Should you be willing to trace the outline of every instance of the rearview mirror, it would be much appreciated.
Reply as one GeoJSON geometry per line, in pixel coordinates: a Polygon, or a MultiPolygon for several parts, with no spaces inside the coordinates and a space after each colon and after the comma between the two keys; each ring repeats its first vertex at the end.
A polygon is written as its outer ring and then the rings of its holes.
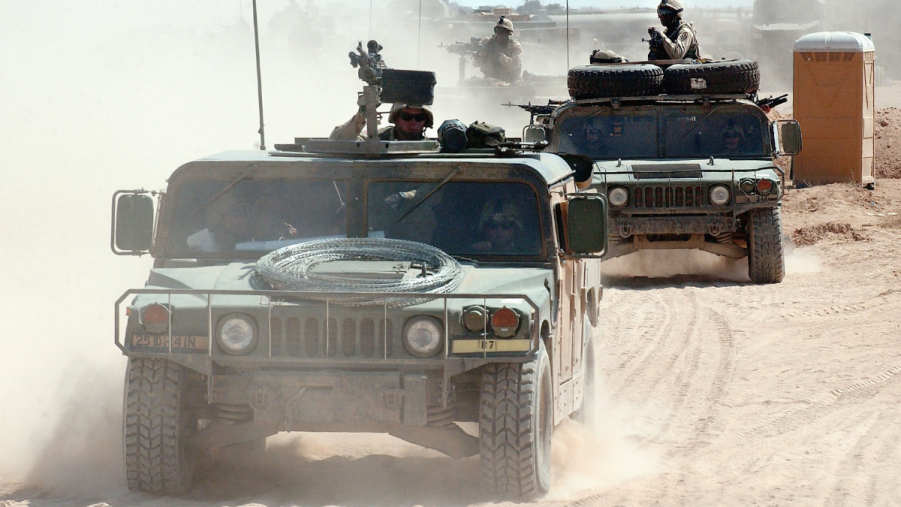
{"type": "Polygon", "coordinates": [[[523,128],[523,137],[522,135],[523,142],[530,143],[534,143],[543,142],[547,140],[546,131],[543,127],[531,125],[529,125],[523,128]]]}
{"type": "Polygon", "coordinates": [[[566,232],[567,250],[576,256],[601,257],[606,253],[608,245],[607,221],[607,201],[605,196],[601,194],[592,194],[571,198],[567,204],[566,232]]]}
{"type": "Polygon", "coordinates": [[[802,150],[802,137],[799,123],[795,120],[780,120],[773,123],[774,146],[779,155],[796,155],[802,150]]]}
{"type": "Polygon", "coordinates": [[[152,198],[143,191],[120,191],[113,195],[113,213],[112,240],[111,249],[118,255],[141,255],[149,252],[152,242],[154,211],[152,198]]]}

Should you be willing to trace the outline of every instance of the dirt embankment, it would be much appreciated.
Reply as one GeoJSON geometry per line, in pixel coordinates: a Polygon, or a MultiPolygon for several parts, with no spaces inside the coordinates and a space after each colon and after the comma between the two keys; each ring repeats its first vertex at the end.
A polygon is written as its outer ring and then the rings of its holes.
{"type": "Polygon", "coordinates": [[[876,148],[876,178],[901,178],[901,109],[893,107],[876,110],[875,126],[876,148]]]}

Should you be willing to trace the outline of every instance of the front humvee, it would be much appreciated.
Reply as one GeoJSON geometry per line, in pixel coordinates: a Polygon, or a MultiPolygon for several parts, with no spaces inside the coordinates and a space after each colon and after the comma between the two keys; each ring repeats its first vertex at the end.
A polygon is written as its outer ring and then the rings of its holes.
{"type": "Polygon", "coordinates": [[[490,493],[509,498],[535,498],[548,490],[552,428],[569,415],[587,416],[593,372],[592,330],[597,324],[601,292],[599,258],[607,246],[605,197],[577,192],[570,166],[556,154],[406,155],[346,157],[284,152],[229,152],[185,164],[172,175],[155,211],[147,191],[122,191],[114,195],[113,250],[119,254],[151,253],[155,260],[145,288],[127,290],[116,303],[116,344],[129,359],[124,412],[125,464],[130,489],[174,495],[190,489],[192,472],[199,460],[224,448],[260,449],[265,437],[283,431],[382,432],[458,457],[481,454],[482,483],[490,493]],[[478,438],[462,432],[457,422],[478,422],[478,438]],[[439,261],[403,257],[408,250],[441,257],[439,261]],[[417,286],[442,275],[436,290],[416,291],[417,286]],[[120,305],[126,300],[124,333],[120,325],[120,305]]]}
{"type": "Polygon", "coordinates": [[[562,106],[551,115],[553,133],[547,151],[590,158],[594,167],[591,188],[608,196],[610,207],[610,258],[646,249],[699,249],[736,260],[748,256],[750,280],[760,283],[779,283],[785,274],[780,207],[784,191],[784,175],[772,160],[783,153],[794,154],[800,149],[800,133],[796,122],[770,122],[763,110],[746,95],[722,96],[662,96],[582,100],[562,106]]]}

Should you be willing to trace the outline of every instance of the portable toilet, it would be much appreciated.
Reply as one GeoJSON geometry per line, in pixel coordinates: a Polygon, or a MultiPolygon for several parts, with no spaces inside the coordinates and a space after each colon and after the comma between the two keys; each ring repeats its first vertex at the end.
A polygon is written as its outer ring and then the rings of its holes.
{"type": "Polygon", "coordinates": [[[859,33],[845,32],[818,32],[801,37],[794,44],[793,115],[802,128],[803,150],[793,158],[793,180],[795,184],[819,184],[837,182],[850,182],[870,186],[875,183],[874,138],[875,49],[870,37],[859,33]]]}

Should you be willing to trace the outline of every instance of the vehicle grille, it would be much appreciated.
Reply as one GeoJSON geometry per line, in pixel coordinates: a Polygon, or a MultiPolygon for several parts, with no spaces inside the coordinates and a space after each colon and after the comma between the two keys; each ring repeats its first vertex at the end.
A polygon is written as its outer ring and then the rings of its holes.
{"type": "Polygon", "coordinates": [[[339,354],[344,357],[372,357],[376,355],[391,357],[393,350],[393,321],[381,319],[377,321],[370,318],[356,319],[348,317],[341,320],[329,317],[327,332],[325,320],[309,317],[304,320],[302,330],[300,320],[295,317],[289,317],[283,325],[281,318],[273,316],[270,320],[270,329],[272,337],[271,351],[273,356],[314,357],[326,356],[333,357],[339,354]],[[320,340],[326,336],[328,340],[328,347],[320,340]],[[386,329],[387,331],[387,351],[385,345],[386,329]]]}
{"type": "Polygon", "coordinates": [[[703,188],[699,185],[659,185],[655,186],[640,186],[634,188],[632,202],[633,208],[644,209],[678,208],[699,207],[704,205],[703,198],[703,188]]]}

